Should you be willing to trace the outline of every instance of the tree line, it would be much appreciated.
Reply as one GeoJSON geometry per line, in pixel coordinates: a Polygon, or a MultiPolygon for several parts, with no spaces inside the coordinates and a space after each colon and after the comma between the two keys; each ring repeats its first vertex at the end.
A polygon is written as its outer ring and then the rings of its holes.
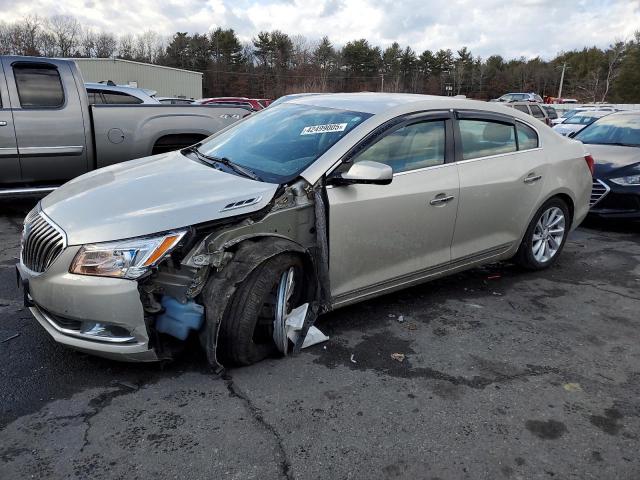
{"type": "Polygon", "coordinates": [[[481,99],[491,99],[510,91],[535,92],[545,96],[556,96],[563,66],[565,70],[563,97],[575,98],[582,102],[608,101],[618,103],[640,103],[640,30],[631,39],[614,41],[608,48],[589,47],[560,53],[552,60],[518,58],[508,60],[497,54],[484,58],[476,56],[467,48],[417,52],[410,47],[394,43],[384,49],[364,39],[350,41],[342,46],[335,45],[327,36],[314,40],[276,30],[259,32],[250,42],[242,42],[233,29],[220,28],[204,33],[178,32],[166,39],[152,30],[135,35],[99,32],[81,25],[74,17],[57,15],[47,18],[32,16],[13,23],[0,22],[0,54],[60,57],[119,58],[203,72],[203,91],[205,96],[245,96],[263,98],[276,98],[284,94],[303,92],[370,91],[402,92],[444,95],[461,95],[481,99]]]}

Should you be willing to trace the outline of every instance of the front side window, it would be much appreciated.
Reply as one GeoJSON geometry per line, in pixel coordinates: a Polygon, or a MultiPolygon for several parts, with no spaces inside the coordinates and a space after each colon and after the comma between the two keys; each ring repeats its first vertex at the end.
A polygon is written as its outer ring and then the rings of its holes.
{"type": "Polygon", "coordinates": [[[284,103],[250,116],[245,120],[200,145],[198,149],[201,153],[212,157],[225,158],[234,163],[251,170],[264,180],[275,183],[283,183],[296,177],[338,141],[372,115],[367,113],[339,109],[289,103],[284,103]]]}
{"type": "Polygon", "coordinates": [[[423,122],[407,125],[397,129],[386,135],[354,157],[353,162],[366,161],[373,161],[390,165],[394,173],[420,169],[445,163],[445,120],[423,122]]]}
{"type": "Polygon", "coordinates": [[[140,104],[144,102],[140,99],[131,95],[122,92],[110,91],[103,91],[102,94],[107,104],[140,104]]]}
{"type": "Polygon", "coordinates": [[[64,93],[59,73],[55,66],[46,64],[14,64],[13,71],[21,107],[24,108],[56,108],[61,107],[64,103],[64,93]]]}
{"type": "Polygon", "coordinates": [[[537,148],[539,144],[537,133],[530,127],[521,123],[517,122],[516,126],[518,142],[518,150],[527,150],[537,148]]]}
{"type": "Polygon", "coordinates": [[[483,120],[469,120],[463,119],[458,121],[459,128],[462,146],[462,159],[465,160],[495,155],[514,152],[517,150],[515,137],[514,126],[509,124],[483,120]]]}

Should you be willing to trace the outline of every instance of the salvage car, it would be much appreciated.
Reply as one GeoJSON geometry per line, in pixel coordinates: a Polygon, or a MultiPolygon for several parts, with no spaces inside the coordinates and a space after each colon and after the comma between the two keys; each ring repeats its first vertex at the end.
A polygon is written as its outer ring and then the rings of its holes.
{"type": "Polygon", "coordinates": [[[182,148],[191,145],[228,126],[252,112],[240,106],[218,106],[162,105],[155,99],[153,104],[139,103],[139,99],[128,94],[138,89],[101,84],[89,85],[89,92],[85,87],[79,70],[74,61],[37,57],[0,56],[0,197],[8,197],[48,193],[66,181],[86,172],[123,161],[182,148]]]}
{"type": "Polygon", "coordinates": [[[180,342],[197,334],[212,365],[223,363],[247,365],[273,354],[299,351],[318,314],[489,262],[510,259],[531,270],[545,269],[557,260],[569,233],[587,215],[591,186],[591,162],[582,143],[561,137],[530,116],[496,103],[408,94],[358,93],[303,96],[272,106],[191,147],[178,151],[110,166],[76,178],[43,199],[25,218],[18,272],[25,290],[25,303],[39,323],[57,342],[86,352],[120,360],[150,361],[169,358],[180,342]]]}
{"type": "Polygon", "coordinates": [[[617,112],[598,120],[577,134],[574,138],[583,142],[595,160],[590,216],[613,219],[640,220],[640,112],[617,112]]]}

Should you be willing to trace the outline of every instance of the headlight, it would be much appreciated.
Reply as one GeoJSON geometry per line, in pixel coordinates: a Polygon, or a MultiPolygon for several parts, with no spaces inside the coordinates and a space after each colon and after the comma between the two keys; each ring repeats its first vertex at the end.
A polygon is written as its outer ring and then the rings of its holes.
{"type": "Polygon", "coordinates": [[[138,278],[159,262],[168,253],[175,247],[187,231],[171,232],[160,236],[139,238],[110,242],[84,245],[76,255],[69,271],[76,274],[113,277],[120,278],[134,279],[138,278]]]}
{"type": "Polygon", "coordinates": [[[640,174],[635,174],[637,175],[634,175],[610,179],[610,181],[622,186],[636,186],[640,185],[640,174]]]}

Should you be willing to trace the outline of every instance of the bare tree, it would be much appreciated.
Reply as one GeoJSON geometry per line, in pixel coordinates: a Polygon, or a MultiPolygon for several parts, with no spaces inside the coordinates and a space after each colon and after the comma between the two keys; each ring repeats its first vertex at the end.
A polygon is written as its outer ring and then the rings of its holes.
{"type": "Polygon", "coordinates": [[[59,55],[62,57],[70,57],[76,54],[79,41],[82,31],[81,26],[79,23],[74,17],[62,15],[52,16],[49,22],[49,28],[55,39],[59,50],[59,55]]]}
{"type": "Polygon", "coordinates": [[[605,81],[605,85],[601,101],[604,102],[608,94],[611,85],[618,75],[626,47],[625,42],[620,41],[616,41],[616,43],[610,46],[609,50],[607,52],[608,68],[605,81]]]}
{"type": "Polygon", "coordinates": [[[109,58],[113,56],[117,48],[118,43],[116,37],[112,34],[103,32],[96,37],[95,44],[95,56],[99,58],[109,58]]]}

